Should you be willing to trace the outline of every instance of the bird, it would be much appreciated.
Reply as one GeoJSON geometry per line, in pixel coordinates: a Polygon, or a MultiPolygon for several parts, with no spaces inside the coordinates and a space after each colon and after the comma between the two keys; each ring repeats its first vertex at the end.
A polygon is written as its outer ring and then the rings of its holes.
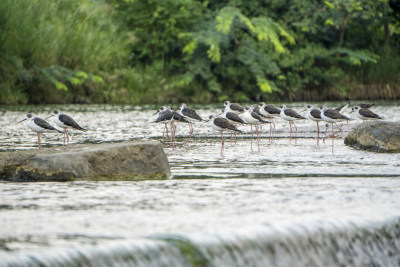
{"type": "Polygon", "coordinates": [[[169,107],[173,114],[173,119],[171,123],[171,128],[173,140],[174,146],[175,144],[176,129],[177,127],[174,122],[181,123],[186,123],[190,124],[190,122],[187,118],[187,117],[181,115],[176,111],[169,107]]]}
{"type": "Polygon", "coordinates": [[[244,112],[244,109],[240,104],[236,103],[230,103],[230,101],[226,101],[224,102],[225,110],[239,114],[240,113],[244,112]]]}
{"type": "Polygon", "coordinates": [[[263,102],[261,102],[260,104],[259,102],[260,113],[271,120],[270,129],[270,139],[272,143],[273,136],[272,125],[274,129],[275,132],[275,124],[273,118],[276,117],[280,117],[280,115],[281,109],[280,109],[273,105],[267,105],[263,102]]]}
{"type": "Polygon", "coordinates": [[[227,131],[242,132],[242,131],[236,128],[237,127],[228,121],[230,120],[223,118],[215,117],[214,115],[210,115],[208,121],[211,127],[216,130],[220,132],[221,136],[221,156],[223,156],[224,146],[224,142],[223,131],[227,131]]]}
{"type": "Polygon", "coordinates": [[[355,112],[356,116],[357,117],[365,122],[365,121],[370,120],[379,120],[384,118],[382,117],[368,109],[369,108],[361,108],[360,106],[356,106],[354,107],[353,107],[351,112],[349,113],[355,112]]]}
{"type": "Polygon", "coordinates": [[[285,120],[289,122],[290,130],[290,139],[289,143],[291,143],[292,129],[291,123],[292,124],[293,124],[296,130],[295,141],[296,144],[297,142],[297,127],[294,122],[296,120],[298,120],[307,119],[301,115],[295,111],[296,110],[286,108],[286,105],[281,105],[280,117],[285,120]]]}
{"type": "Polygon", "coordinates": [[[36,117],[32,114],[30,113],[25,116],[27,117],[17,123],[19,123],[24,122],[22,121],[28,120],[27,124],[26,124],[28,128],[37,133],[38,141],[38,149],[41,149],[41,143],[40,134],[46,132],[54,132],[63,133],[63,132],[57,129],[52,126],[46,121],[40,118],[41,117],[36,117]]]}
{"type": "Polygon", "coordinates": [[[166,133],[166,138],[169,139],[170,139],[170,146],[174,147],[173,146],[172,141],[172,126],[171,129],[171,138],[169,137],[168,132],[168,124],[172,122],[174,117],[173,113],[170,109],[165,106],[161,106],[154,115],[158,113],[158,116],[154,123],[163,123],[164,125],[163,136],[164,138],[164,133],[166,133]]]}
{"type": "MultiPolygon", "coordinates": [[[[259,141],[260,133],[258,127],[261,124],[266,123],[270,123],[270,122],[263,119],[258,113],[254,112],[254,107],[250,106],[246,106],[244,109],[244,114],[243,112],[242,117],[246,122],[248,124],[251,126],[251,131],[252,139],[250,140],[253,140],[253,132],[252,127],[254,124],[256,131],[258,148],[259,148],[259,141]]],[[[251,143],[251,149],[252,147],[252,141],[251,143]]]]}
{"type": "Polygon", "coordinates": [[[179,115],[180,113],[180,115],[185,117],[189,122],[189,141],[191,144],[191,137],[194,131],[193,129],[192,122],[195,121],[204,121],[196,112],[194,109],[188,108],[186,104],[184,103],[182,103],[180,107],[179,115]]]}
{"type": "Polygon", "coordinates": [[[325,142],[325,138],[333,137],[332,138],[332,155],[334,151],[334,139],[335,135],[333,123],[334,124],[338,127],[340,133],[340,131],[342,131],[340,127],[337,124],[337,122],[348,121],[351,119],[342,114],[337,110],[333,109],[329,109],[325,106],[322,106],[321,109],[321,118],[325,121],[329,123],[331,123],[332,129],[332,134],[328,136],[323,139],[325,142]]]}
{"type": "MultiPolygon", "coordinates": [[[[241,124],[243,125],[247,124],[239,115],[233,112],[225,111],[227,110],[223,109],[221,115],[220,113],[217,117],[221,118],[225,118],[226,119],[231,123],[236,126],[237,124],[241,124]]],[[[234,135],[235,145],[236,143],[236,133],[234,130],[231,135],[231,142],[234,135]]]]}
{"type": "Polygon", "coordinates": [[[319,132],[320,134],[319,125],[319,121],[322,121],[321,114],[321,110],[317,108],[315,108],[311,105],[307,105],[305,110],[301,111],[307,111],[306,115],[305,113],[305,117],[316,122],[317,128],[317,145],[319,145],[319,132]]]}
{"type": "MultiPolygon", "coordinates": [[[[344,112],[348,107],[350,103],[350,101],[348,101],[348,102],[339,106],[334,109],[340,112],[339,113],[343,114],[344,112]]],[[[349,128],[348,122],[347,120],[347,125],[348,127],[347,127],[349,131],[349,128]]]]}
{"type": "Polygon", "coordinates": [[[349,106],[350,102],[348,102],[346,103],[341,105],[335,108],[335,110],[339,111],[339,113],[343,114],[343,113],[347,108],[349,106]]]}
{"type": "Polygon", "coordinates": [[[53,112],[53,114],[45,118],[47,119],[54,116],[53,120],[56,124],[56,125],[64,130],[64,144],[65,146],[65,141],[67,138],[67,144],[69,144],[69,138],[67,130],[67,128],[70,128],[86,132],[88,130],[84,128],[83,128],[77,123],[69,116],[65,114],[61,113],[61,111],[57,109],[53,112]]]}
{"type": "Polygon", "coordinates": [[[361,108],[368,109],[374,106],[376,104],[372,103],[361,103],[356,106],[359,106],[361,108]]]}

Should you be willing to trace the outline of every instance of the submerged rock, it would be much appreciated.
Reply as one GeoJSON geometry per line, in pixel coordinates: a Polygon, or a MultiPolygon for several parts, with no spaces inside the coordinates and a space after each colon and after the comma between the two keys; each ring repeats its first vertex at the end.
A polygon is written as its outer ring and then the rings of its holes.
{"type": "Polygon", "coordinates": [[[359,148],[364,150],[368,150],[380,152],[400,152],[400,122],[392,122],[377,121],[373,122],[362,123],[353,129],[346,137],[344,141],[345,144],[351,146],[359,148]]]}
{"type": "Polygon", "coordinates": [[[131,180],[154,179],[166,178],[170,176],[170,170],[167,157],[163,150],[162,146],[159,142],[151,141],[138,141],[134,142],[109,143],[101,144],[83,144],[37,150],[32,150],[5,152],[0,152],[0,179],[12,181],[63,181],[88,180],[131,180]]]}

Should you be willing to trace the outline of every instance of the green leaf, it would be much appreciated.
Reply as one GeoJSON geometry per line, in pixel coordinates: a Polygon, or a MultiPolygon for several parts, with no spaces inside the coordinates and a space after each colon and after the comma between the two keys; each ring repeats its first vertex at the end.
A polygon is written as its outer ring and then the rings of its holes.
{"type": "Polygon", "coordinates": [[[91,81],[93,81],[95,83],[103,83],[104,81],[102,77],[97,75],[91,75],[90,77],[91,81]]]}
{"type": "Polygon", "coordinates": [[[183,53],[186,53],[190,55],[190,54],[194,54],[193,53],[196,48],[198,44],[198,41],[196,40],[191,40],[190,42],[185,45],[183,49],[183,53]]]}
{"type": "Polygon", "coordinates": [[[265,78],[261,77],[257,77],[256,80],[257,78],[257,84],[261,90],[262,92],[271,93],[272,93],[272,89],[269,83],[265,78]]]}
{"type": "Polygon", "coordinates": [[[88,78],[88,74],[82,71],[77,71],[75,74],[75,76],[79,78],[86,79],[88,78]]]}
{"type": "Polygon", "coordinates": [[[206,40],[206,44],[210,45],[209,46],[209,49],[207,50],[207,54],[210,59],[214,62],[220,62],[221,58],[221,54],[218,40],[213,38],[210,38],[206,40]]]}
{"type": "Polygon", "coordinates": [[[328,1],[326,1],[324,2],[327,7],[328,5],[328,8],[332,10],[335,9],[335,6],[331,3],[328,1]]]}
{"type": "Polygon", "coordinates": [[[326,19],[324,24],[327,25],[334,25],[334,23],[332,19],[326,19]]]}

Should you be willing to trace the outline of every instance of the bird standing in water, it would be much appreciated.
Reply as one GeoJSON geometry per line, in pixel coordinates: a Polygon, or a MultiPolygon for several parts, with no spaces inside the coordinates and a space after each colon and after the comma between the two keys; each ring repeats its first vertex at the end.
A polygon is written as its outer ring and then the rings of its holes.
{"type": "Polygon", "coordinates": [[[204,121],[196,112],[195,110],[187,107],[185,103],[182,103],[180,109],[179,114],[183,116],[184,116],[185,119],[189,121],[189,135],[190,133],[189,139],[189,143],[191,143],[191,137],[194,131],[192,124],[193,121],[204,121]]]}
{"type": "Polygon", "coordinates": [[[41,149],[41,143],[40,134],[46,132],[57,132],[61,133],[63,132],[59,130],[50,125],[49,123],[42,119],[38,117],[36,117],[32,114],[30,113],[26,115],[26,118],[18,122],[19,123],[24,122],[22,121],[28,120],[27,125],[28,128],[37,133],[38,141],[38,149],[41,149]]]}
{"type": "Polygon", "coordinates": [[[211,115],[208,120],[212,128],[220,132],[221,136],[221,156],[223,156],[224,146],[224,142],[223,131],[227,131],[242,132],[236,128],[236,126],[231,123],[225,118],[220,118],[216,117],[213,115],[211,115]]]}

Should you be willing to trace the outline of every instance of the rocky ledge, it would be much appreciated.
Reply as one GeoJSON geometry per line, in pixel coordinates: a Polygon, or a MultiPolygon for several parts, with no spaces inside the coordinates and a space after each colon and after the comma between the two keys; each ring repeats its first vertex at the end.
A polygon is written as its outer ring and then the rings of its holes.
{"type": "Polygon", "coordinates": [[[359,148],[365,150],[380,152],[400,152],[400,122],[392,122],[376,121],[374,122],[362,123],[353,129],[347,136],[344,141],[345,144],[351,146],[359,148]]]}
{"type": "Polygon", "coordinates": [[[65,181],[88,180],[133,180],[156,179],[166,178],[170,176],[170,170],[167,157],[160,143],[155,141],[138,141],[134,142],[109,143],[99,144],[86,144],[70,145],[65,147],[49,148],[45,148],[41,150],[31,150],[7,152],[0,152],[0,179],[11,181],[65,181]]]}

